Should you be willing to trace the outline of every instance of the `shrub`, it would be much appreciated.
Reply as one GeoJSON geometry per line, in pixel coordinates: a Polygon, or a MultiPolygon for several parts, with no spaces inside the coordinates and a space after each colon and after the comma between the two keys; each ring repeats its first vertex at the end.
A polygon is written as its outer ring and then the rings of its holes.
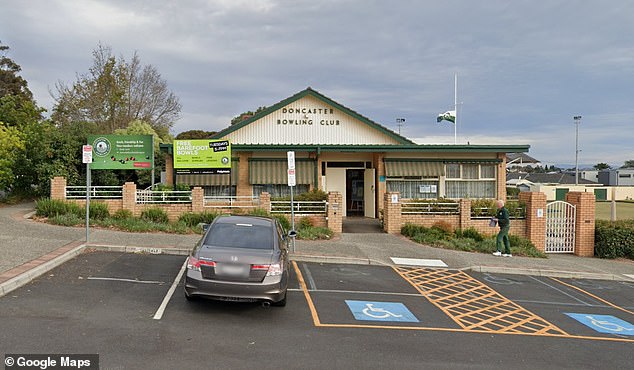
{"type": "Polygon", "coordinates": [[[285,216],[281,214],[276,214],[272,216],[272,217],[278,220],[283,228],[286,232],[290,231],[291,225],[291,223],[286,216],[285,216]]]}
{"type": "Polygon", "coordinates": [[[449,222],[440,220],[442,221],[436,221],[432,226],[433,229],[437,229],[442,231],[446,234],[449,235],[453,233],[453,227],[449,222]]]}
{"type": "Polygon", "coordinates": [[[49,222],[56,225],[67,226],[74,226],[82,224],[85,224],[85,216],[83,219],[75,214],[71,213],[66,214],[61,214],[55,215],[49,218],[49,222]]]}
{"type": "Polygon", "coordinates": [[[110,213],[107,204],[102,202],[91,202],[89,206],[89,215],[90,219],[102,220],[107,218],[110,217],[110,213]]]}
{"type": "Polygon", "coordinates": [[[269,212],[262,208],[254,208],[248,212],[248,215],[255,216],[265,217],[269,217],[269,212]]]}
{"type": "Polygon", "coordinates": [[[307,229],[313,227],[312,220],[308,217],[302,217],[300,220],[298,227],[299,230],[303,229],[307,229]]]}
{"type": "Polygon", "coordinates": [[[163,223],[165,224],[169,222],[169,219],[167,214],[163,209],[159,208],[149,208],[142,211],[141,215],[141,219],[144,220],[153,222],[158,223],[163,223]]]}
{"type": "Polygon", "coordinates": [[[404,224],[401,229],[401,234],[408,237],[412,237],[416,235],[416,234],[425,233],[428,229],[426,227],[409,223],[404,224]]]}
{"type": "Polygon", "coordinates": [[[189,227],[194,227],[201,223],[209,224],[220,214],[213,212],[203,212],[201,213],[184,213],[179,217],[178,221],[183,223],[189,227]]]}
{"type": "Polygon", "coordinates": [[[484,236],[476,229],[472,227],[463,230],[457,229],[455,233],[456,237],[461,238],[467,238],[472,239],[478,242],[480,242],[484,240],[484,236]]]}
{"type": "Polygon", "coordinates": [[[49,198],[44,198],[36,201],[36,215],[43,217],[53,217],[59,215],[73,214],[78,217],[82,217],[82,215],[85,215],[85,211],[77,203],[60,200],[53,200],[49,198]]]}
{"type": "Polygon", "coordinates": [[[116,220],[120,220],[129,219],[134,217],[131,211],[126,209],[121,209],[117,211],[116,211],[112,217],[112,218],[116,220]]]}
{"type": "Polygon", "coordinates": [[[634,260],[634,220],[614,221],[596,220],[595,227],[595,255],[601,258],[613,258],[626,257],[634,260]]]}
{"type": "Polygon", "coordinates": [[[298,239],[309,240],[313,240],[330,239],[333,235],[332,230],[322,227],[308,227],[304,228],[300,228],[297,233],[298,239]]]}

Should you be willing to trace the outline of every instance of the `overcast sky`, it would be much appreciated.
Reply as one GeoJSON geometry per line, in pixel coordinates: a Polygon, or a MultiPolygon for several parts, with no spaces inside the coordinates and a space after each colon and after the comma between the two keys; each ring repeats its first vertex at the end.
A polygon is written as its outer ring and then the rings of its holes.
{"type": "Polygon", "coordinates": [[[192,129],[221,130],[236,114],[279,102],[309,86],[336,101],[397,132],[396,118],[407,119],[400,133],[419,143],[454,144],[454,131],[451,123],[436,124],[437,115],[454,107],[454,74],[458,74],[458,144],[531,144],[529,154],[547,164],[575,164],[575,127],[572,116],[582,115],[579,131],[579,163],[592,165],[603,161],[617,166],[634,157],[634,0],[592,1],[494,1],[308,0],[228,0],[206,1],[122,0],[118,1],[74,0],[0,0],[0,41],[11,48],[9,56],[24,68],[22,72],[39,104],[50,111],[54,102],[49,92],[57,81],[74,82],[77,73],[86,73],[93,62],[91,53],[100,42],[128,60],[136,50],[143,64],[154,64],[183,104],[181,118],[173,126],[173,134],[192,129]]]}

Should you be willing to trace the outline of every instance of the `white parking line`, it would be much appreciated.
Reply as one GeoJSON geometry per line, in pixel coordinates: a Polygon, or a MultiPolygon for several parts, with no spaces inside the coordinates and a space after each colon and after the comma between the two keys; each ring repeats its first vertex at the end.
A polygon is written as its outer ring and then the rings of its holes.
{"type": "MultiPolygon", "coordinates": [[[[364,294],[383,295],[406,296],[422,297],[420,293],[410,293],[388,292],[366,291],[337,290],[325,289],[306,289],[312,293],[334,293],[357,294],[364,294]]],[[[302,289],[288,288],[288,291],[303,291],[302,289]]]]}
{"type": "Polygon", "coordinates": [[[97,280],[114,281],[127,282],[145,284],[156,284],[160,285],[164,284],[164,282],[158,281],[149,281],[130,279],[118,278],[98,277],[88,277],[85,279],[90,280],[97,280]]]}
{"type": "Polygon", "coordinates": [[[160,320],[162,317],[166,307],[183,275],[186,269],[187,263],[189,257],[187,257],[184,262],[177,276],[171,286],[154,316],[153,319],[160,320]]]}

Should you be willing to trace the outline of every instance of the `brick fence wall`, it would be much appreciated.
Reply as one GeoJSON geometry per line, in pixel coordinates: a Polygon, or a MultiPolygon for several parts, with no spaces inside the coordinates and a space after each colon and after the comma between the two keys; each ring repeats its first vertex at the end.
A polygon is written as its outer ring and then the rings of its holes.
{"type": "MultiPolygon", "coordinates": [[[[500,230],[496,227],[490,227],[488,219],[471,218],[471,203],[469,199],[462,199],[459,204],[460,212],[456,215],[449,214],[445,215],[402,214],[400,194],[396,193],[386,193],[384,197],[384,218],[383,223],[384,231],[395,234],[399,234],[402,226],[408,223],[429,227],[440,221],[447,222],[455,228],[465,229],[471,227],[486,235],[494,235],[500,230]]],[[[547,202],[545,194],[536,192],[522,192],[519,196],[520,201],[526,205],[525,219],[511,219],[510,234],[524,237],[530,240],[538,250],[544,252],[546,244],[546,208],[547,202]]],[[[569,192],[566,197],[567,201],[576,206],[576,225],[575,254],[581,256],[594,256],[595,199],[593,193],[579,192],[569,192]]]]}

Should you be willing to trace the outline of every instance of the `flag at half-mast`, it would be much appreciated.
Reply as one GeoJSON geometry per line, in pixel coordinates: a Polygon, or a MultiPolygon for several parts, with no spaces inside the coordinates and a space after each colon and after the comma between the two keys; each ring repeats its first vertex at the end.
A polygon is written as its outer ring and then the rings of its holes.
{"type": "Polygon", "coordinates": [[[450,111],[448,111],[444,113],[438,115],[437,119],[437,123],[439,123],[444,120],[449,121],[453,123],[455,123],[456,119],[456,111],[454,110],[450,111]]]}

